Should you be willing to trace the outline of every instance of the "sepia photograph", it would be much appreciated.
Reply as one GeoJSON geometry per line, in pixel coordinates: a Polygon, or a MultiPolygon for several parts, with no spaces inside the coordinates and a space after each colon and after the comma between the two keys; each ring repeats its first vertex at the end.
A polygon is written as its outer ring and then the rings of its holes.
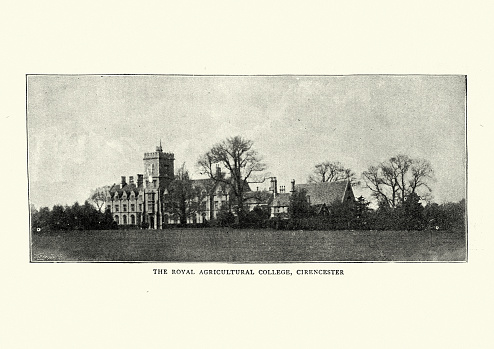
{"type": "Polygon", "coordinates": [[[467,221],[466,75],[84,75],[28,74],[26,78],[28,161],[30,218],[30,262],[213,262],[236,263],[323,262],[467,262],[467,221]]]}

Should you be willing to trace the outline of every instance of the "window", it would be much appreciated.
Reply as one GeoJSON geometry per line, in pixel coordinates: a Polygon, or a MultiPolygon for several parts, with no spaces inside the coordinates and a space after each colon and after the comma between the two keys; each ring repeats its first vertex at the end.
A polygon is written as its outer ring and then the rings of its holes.
{"type": "Polygon", "coordinates": [[[124,215],[123,218],[123,224],[127,224],[127,216],[124,215]]]}
{"type": "Polygon", "coordinates": [[[111,212],[111,205],[107,205],[107,210],[110,210],[111,212]]]}
{"type": "Polygon", "coordinates": [[[129,216],[131,217],[131,224],[133,225],[137,224],[135,222],[135,216],[133,215],[129,216]]]}
{"type": "Polygon", "coordinates": [[[220,202],[216,201],[214,203],[214,209],[217,210],[218,208],[219,203],[220,202]]]}
{"type": "Polygon", "coordinates": [[[139,205],[139,211],[142,212],[143,206],[143,205],[141,202],[139,205]]]}
{"type": "Polygon", "coordinates": [[[116,215],[114,217],[115,222],[118,223],[119,223],[119,217],[120,216],[116,215]]]}
{"type": "Polygon", "coordinates": [[[149,204],[148,202],[148,210],[149,212],[153,212],[154,210],[154,203],[150,202],[149,204]]]}
{"type": "Polygon", "coordinates": [[[133,204],[131,204],[131,210],[132,212],[135,211],[135,205],[133,204]]]}
{"type": "Polygon", "coordinates": [[[124,212],[127,211],[127,205],[125,204],[123,204],[123,210],[124,212]]]}
{"type": "Polygon", "coordinates": [[[118,212],[119,210],[119,205],[115,205],[115,211],[118,212]]]}

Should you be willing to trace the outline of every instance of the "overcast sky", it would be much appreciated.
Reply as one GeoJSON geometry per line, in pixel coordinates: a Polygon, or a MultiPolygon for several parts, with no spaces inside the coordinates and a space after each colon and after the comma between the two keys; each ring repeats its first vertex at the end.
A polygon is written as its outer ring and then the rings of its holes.
{"type": "MultiPolygon", "coordinates": [[[[164,151],[175,153],[175,169],[184,162],[195,178],[201,178],[195,164],[199,156],[216,143],[230,136],[240,135],[254,141],[255,147],[264,158],[270,175],[278,176],[278,184],[289,186],[291,178],[303,184],[316,163],[327,160],[339,161],[359,174],[370,166],[400,153],[429,160],[435,172],[435,179],[431,184],[435,202],[457,201],[465,197],[465,80],[463,76],[282,76],[249,77],[136,76],[28,76],[28,127],[30,200],[36,207],[83,202],[93,188],[119,182],[122,175],[128,176],[143,172],[143,153],[153,151],[161,139],[164,151]]],[[[356,192],[370,198],[368,194],[357,187],[356,192]]]]}

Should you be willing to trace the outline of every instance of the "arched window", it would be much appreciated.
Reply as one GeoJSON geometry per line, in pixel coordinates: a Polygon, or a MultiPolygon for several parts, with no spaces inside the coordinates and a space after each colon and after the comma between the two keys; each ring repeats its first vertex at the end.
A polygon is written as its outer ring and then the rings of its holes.
{"type": "Polygon", "coordinates": [[[126,225],[127,223],[127,217],[125,214],[123,217],[123,224],[126,225]]]}
{"type": "Polygon", "coordinates": [[[133,225],[137,224],[135,222],[135,216],[133,215],[130,216],[131,220],[131,224],[133,225]]]}
{"type": "Polygon", "coordinates": [[[115,222],[118,224],[119,222],[119,217],[120,216],[116,215],[114,217],[115,222]]]}

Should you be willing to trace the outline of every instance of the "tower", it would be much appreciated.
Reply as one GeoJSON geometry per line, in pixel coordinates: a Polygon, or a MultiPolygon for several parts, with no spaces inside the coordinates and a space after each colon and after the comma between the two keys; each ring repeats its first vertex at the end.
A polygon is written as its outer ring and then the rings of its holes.
{"type": "Polygon", "coordinates": [[[164,153],[161,146],[157,146],[155,152],[147,153],[144,154],[144,181],[148,189],[166,188],[170,182],[174,179],[174,153],[164,153]]]}
{"type": "Polygon", "coordinates": [[[150,228],[161,228],[162,225],[164,206],[163,198],[165,191],[169,184],[174,178],[174,153],[166,153],[162,152],[161,141],[160,145],[156,147],[156,151],[154,152],[144,154],[144,186],[145,190],[144,199],[145,200],[144,207],[145,209],[144,220],[148,222],[150,228]]]}

